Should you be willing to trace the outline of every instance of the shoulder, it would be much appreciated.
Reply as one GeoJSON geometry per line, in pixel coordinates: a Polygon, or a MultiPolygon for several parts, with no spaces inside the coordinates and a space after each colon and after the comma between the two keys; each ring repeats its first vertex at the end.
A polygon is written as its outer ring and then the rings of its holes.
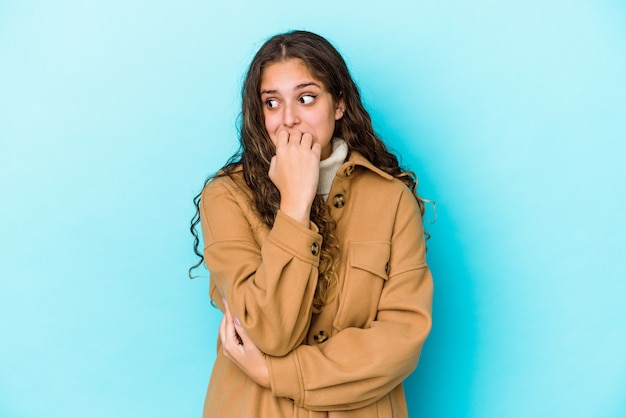
{"type": "Polygon", "coordinates": [[[205,215],[211,214],[220,218],[227,215],[224,211],[233,211],[244,214],[246,218],[253,217],[254,199],[252,191],[246,184],[241,170],[236,170],[228,174],[219,175],[207,183],[202,191],[200,201],[200,206],[205,215]]]}
{"type": "Polygon", "coordinates": [[[399,196],[407,193],[412,196],[411,190],[407,187],[405,183],[372,163],[358,152],[353,151],[350,156],[349,160],[338,170],[338,176],[346,178],[352,177],[358,183],[365,187],[375,187],[379,193],[391,194],[399,196]]]}
{"type": "Polygon", "coordinates": [[[352,185],[353,193],[358,194],[367,200],[369,207],[376,207],[382,204],[389,213],[393,213],[393,207],[397,211],[407,212],[413,214],[417,214],[421,219],[421,211],[416,197],[411,189],[404,182],[371,163],[363,156],[357,152],[353,152],[349,159],[338,171],[338,176],[346,178],[352,178],[352,185]]]}
{"type": "Polygon", "coordinates": [[[241,170],[218,176],[207,183],[202,192],[200,202],[200,214],[202,222],[213,231],[222,230],[235,230],[240,225],[256,228],[263,224],[256,211],[252,192],[245,182],[241,170]]]}
{"type": "Polygon", "coordinates": [[[204,186],[202,193],[202,199],[219,196],[226,194],[246,196],[250,195],[250,189],[246,184],[244,179],[242,170],[237,167],[234,171],[228,174],[219,173],[204,186]]]}

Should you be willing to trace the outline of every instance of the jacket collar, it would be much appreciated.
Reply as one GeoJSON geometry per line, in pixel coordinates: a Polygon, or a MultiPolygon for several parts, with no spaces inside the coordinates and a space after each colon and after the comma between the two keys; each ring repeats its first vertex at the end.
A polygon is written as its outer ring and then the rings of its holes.
{"type": "Polygon", "coordinates": [[[354,166],[357,165],[365,168],[375,173],[388,180],[393,179],[393,176],[377,167],[368,160],[361,154],[358,151],[352,150],[349,157],[348,161],[342,165],[338,171],[338,175],[340,173],[345,176],[349,176],[352,172],[354,170],[354,166]]]}

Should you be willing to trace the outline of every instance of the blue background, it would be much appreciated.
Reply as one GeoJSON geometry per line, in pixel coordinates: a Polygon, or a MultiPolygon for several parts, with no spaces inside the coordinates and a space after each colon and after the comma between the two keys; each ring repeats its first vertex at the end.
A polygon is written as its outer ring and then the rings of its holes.
{"type": "Polygon", "coordinates": [[[214,2],[202,1],[6,1],[0,2],[0,376],[0,417],[48,417],[199,417],[213,360],[219,315],[209,304],[207,277],[189,281],[185,271],[194,261],[187,225],[194,211],[191,201],[205,179],[235,151],[240,82],[253,53],[269,35],[291,29],[308,29],[326,36],[342,51],[361,89],[378,131],[420,178],[420,193],[437,201],[437,222],[427,227],[432,234],[428,256],[436,281],[433,329],[417,370],[405,385],[412,417],[626,417],[626,297],[625,236],[626,126],[626,3],[616,0],[558,1],[315,1],[214,2]]]}

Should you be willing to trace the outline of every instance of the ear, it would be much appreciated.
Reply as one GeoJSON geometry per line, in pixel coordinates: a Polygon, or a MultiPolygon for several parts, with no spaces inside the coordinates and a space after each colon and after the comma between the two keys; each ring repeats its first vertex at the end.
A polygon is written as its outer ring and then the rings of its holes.
{"type": "Polygon", "coordinates": [[[337,102],[336,106],[335,115],[335,120],[338,120],[342,118],[345,112],[345,108],[346,108],[344,99],[342,98],[337,102]]]}

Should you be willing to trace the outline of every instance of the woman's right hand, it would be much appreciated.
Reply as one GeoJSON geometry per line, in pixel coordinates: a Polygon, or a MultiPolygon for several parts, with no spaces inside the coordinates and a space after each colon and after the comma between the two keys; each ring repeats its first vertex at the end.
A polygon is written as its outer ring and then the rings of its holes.
{"type": "Polygon", "coordinates": [[[308,133],[280,131],[277,135],[276,144],[276,155],[272,158],[269,170],[269,177],[279,190],[281,195],[280,210],[304,226],[309,227],[310,212],[311,206],[317,192],[321,154],[321,147],[318,143],[314,143],[312,135],[308,133]]]}

